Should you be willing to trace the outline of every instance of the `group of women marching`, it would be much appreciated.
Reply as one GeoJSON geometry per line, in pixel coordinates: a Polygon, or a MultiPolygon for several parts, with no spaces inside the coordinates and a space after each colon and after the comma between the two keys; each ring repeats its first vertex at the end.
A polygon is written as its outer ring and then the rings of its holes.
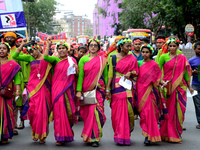
{"type": "MultiPolygon", "coordinates": [[[[27,113],[32,130],[32,139],[44,144],[49,132],[49,122],[53,116],[54,124],[54,134],[57,146],[74,140],[74,133],[72,128],[75,123],[77,123],[80,115],[84,122],[84,126],[81,135],[84,142],[89,142],[94,147],[98,147],[100,139],[102,138],[102,129],[105,123],[106,119],[104,112],[104,102],[106,99],[110,101],[112,125],[114,132],[114,141],[121,145],[131,145],[130,135],[134,128],[134,106],[139,111],[140,117],[140,125],[143,131],[142,132],[145,138],[144,143],[147,145],[153,142],[168,141],[182,143],[181,137],[187,98],[186,93],[187,86],[192,94],[193,90],[190,86],[191,68],[185,56],[176,54],[179,44],[178,38],[171,38],[167,43],[169,52],[161,56],[158,64],[152,59],[153,49],[149,44],[142,45],[140,50],[143,58],[143,61],[138,61],[130,52],[132,48],[132,40],[121,37],[118,41],[116,46],[118,53],[110,57],[108,63],[106,57],[97,55],[100,49],[100,42],[96,39],[90,39],[88,45],[89,52],[80,59],[78,65],[76,60],[68,55],[69,45],[64,42],[57,43],[56,48],[59,57],[49,55],[49,49],[51,45],[51,39],[47,38],[47,46],[43,54],[39,51],[39,45],[34,41],[27,43],[24,38],[21,44],[13,55],[14,59],[30,63],[31,69],[29,80],[27,87],[28,93],[28,105],[23,108],[22,117],[27,113]],[[28,54],[20,55],[21,50],[28,54]],[[169,85],[168,91],[166,89],[167,85],[169,85]],[[129,87],[123,85],[127,83],[129,87]],[[95,96],[95,99],[90,98],[95,96]]],[[[0,141],[7,144],[8,138],[12,138],[14,126],[13,97],[6,97],[6,93],[15,87],[16,97],[20,95],[19,77],[17,72],[19,71],[20,67],[15,61],[7,59],[10,48],[9,44],[5,42],[0,42],[0,58],[1,64],[0,69],[1,84],[0,99],[0,141]],[[13,85],[14,80],[15,86],[13,85]]]]}

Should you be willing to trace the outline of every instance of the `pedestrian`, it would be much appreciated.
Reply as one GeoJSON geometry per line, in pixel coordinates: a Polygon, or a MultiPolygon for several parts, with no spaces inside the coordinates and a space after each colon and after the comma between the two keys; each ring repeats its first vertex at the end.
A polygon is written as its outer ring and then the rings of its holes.
{"type": "Polygon", "coordinates": [[[117,47],[117,43],[118,43],[120,39],[124,38],[124,36],[117,36],[114,41],[109,48],[108,47],[107,54],[104,56],[106,56],[108,61],[108,65],[109,67],[110,58],[112,55],[116,55],[118,52],[117,47]]]}
{"type": "Polygon", "coordinates": [[[111,99],[111,103],[110,105],[111,109],[111,113],[112,125],[114,132],[114,141],[119,144],[122,145],[130,145],[130,133],[133,131],[134,127],[134,90],[133,88],[129,89],[127,89],[119,84],[119,80],[123,77],[129,81],[130,82],[131,81],[131,77],[137,76],[138,72],[138,66],[137,59],[131,54],[129,54],[130,49],[131,51],[132,45],[131,46],[132,41],[130,39],[124,38],[118,42],[118,54],[115,55],[110,58],[110,65],[108,75],[108,83],[106,87],[106,95],[107,99],[111,99]],[[112,85],[112,91],[109,90],[111,85],[112,85]],[[114,61],[116,62],[116,66],[115,67],[114,61]],[[115,75],[114,73],[115,70],[115,75]]]}
{"type": "Polygon", "coordinates": [[[185,43],[184,45],[183,41],[180,41],[179,49],[182,51],[184,48],[185,50],[185,43]]]}
{"type": "Polygon", "coordinates": [[[73,57],[76,61],[78,64],[78,60],[76,56],[75,55],[75,51],[73,46],[71,45],[70,49],[68,51],[68,56],[73,57]]]}
{"type": "Polygon", "coordinates": [[[198,129],[200,129],[200,42],[196,42],[194,46],[194,49],[196,56],[193,56],[190,60],[189,58],[189,63],[193,71],[192,72],[193,77],[192,84],[192,88],[197,91],[198,91],[198,94],[194,96],[193,97],[193,101],[194,103],[196,116],[198,124],[196,127],[198,129]]]}
{"type": "Polygon", "coordinates": [[[165,47],[165,38],[166,40],[165,36],[160,35],[156,37],[156,50],[154,51],[157,51],[157,55],[155,60],[158,64],[160,56],[165,52],[163,52],[165,49],[164,45],[165,47]]]}
{"type": "MultiPolygon", "coordinates": [[[[13,55],[17,49],[16,45],[17,35],[13,32],[6,32],[4,35],[4,41],[8,43],[11,47],[10,52],[10,56],[9,54],[8,58],[15,61],[21,66],[21,70],[19,72],[20,79],[21,81],[20,86],[20,90],[21,94],[19,98],[17,100],[15,106],[16,104],[15,113],[15,124],[14,135],[18,135],[17,127],[18,128],[22,127],[24,127],[24,122],[22,119],[19,127],[17,125],[18,116],[18,112],[19,110],[21,111],[23,106],[22,101],[22,93],[24,89],[24,88],[27,83],[29,79],[30,71],[30,65],[28,65],[29,63],[23,61],[19,61],[13,58],[13,55]]],[[[23,53],[24,52],[19,53],[22,55],[23,53]]]]}
{"type": "Polygon", "coordinates": [[[45,143],[45,139],[46,139],[49,132],[49,118],[52,107],[51,100],[51,77],[50,70],[52,66],[52,65],[44,60],[42,55],[39,50],[39,45],[35,42],[37,41],[32,41],[26,44],[26,39],[24,39],[21,44],[13,55],[13,58],[21,61],[25,61],[31,64],[31,71],[27,87],[29,100],[28,118],[29,118],[32,131],[32,137],[33,141],[38,141],[38,138],[40,143],[45,143]],[[21,50],[22,51],[28,52],[28,55],[24,54],[25,55],[20,55],[21,50]],[[23,47],[25,47],[24,51],[23,48],[23,47]]]}
{"type": "Polygon", "coordinates": [[[83,56],[87,53],[87,48],[84,46],[79,46],[78,49],[77,64],[83,56]]]}
{"type": "Polygon", "coordinates": [[[73,57],[68,57],[68,51],[69,47],[67,43],[62,42],[58,42],[56,46],[56,49],[58,52],[59,57],[51,56],[48,55],[49,49],[51,43],[51,39],[52,38],[48,37],[47,42],[47,46],[44,53],[44,60],[52,64],[54,68],[54,72],[52,80],[52,85],[51,92],[53,109],[54,129],[54,134],[56,142],[56,145],[59,146],[64,144],[64,142],[70,142],[74,140],[74,133],[72,129],[72,126],[78,121],[76,116],[75,93],[76,89],[75,76],[78,75],[78,69],[76,61],[73,57]]]}
{"type": "Polygon", "coordinates": [[[193,46],[192,45],[191,41],[189,39],[187,44],[186,42],[185,50],[186,49],[192,49],[193,46]]]}
{"type": "Polygon", "coordinates": [[[141,45],[148,44],[149,44],[149,39],[145,37],[146,38],[142,38],[141,41],[141,45]]]}
{"type": "Polygon", "coordinates": [[[83,130],[81,136],[82,137],[84,142],[90,142],[92,147],[97,147],[99,146],[99,142],[102,137],[102,129],[104,124],[106,120],[106,116],[104,114],[105,89],[107,82],[107,62],[106,58],[97,55],[97,54],[100,49],[100,44],[98,39],[90,39],[88,44],[89,50],[89,54],[85,56],[82,57],[79,62],[79,74],[77,86],[77,91],[76,96],[79,101],[81,101],[81,97],[83,97],[84,96],[83,100],[83,104],[80,109],[80,115],[84,122],[84,125],[83,130]],[[86,95],[89,91],[89,94],[92,90],[94,93],[93,99],[97,100],[92,102],[88,104],[86,99],[88,97],[83,95],[86,95]]]}
{"type": "Polygon", "coordinates": [[[146,44],[141,46],[141,51],[143,59],[142,61],[138,61],[139,68],[139,72],[136,85],[137,94],[138,106],[138,112],[140,112],[140,125],[143,131],[142,132],[143,136],[145,137],[144,144],[149,145],[147,144],[151,144],[151,142],[159,142],[161,141],[161,137],[160,132],[158,127],[160,103],[159,93],[157,89],[157,87],[159,84],[161,77],[162,73],[159,67],[159,66],[151,57],[154,52],[153,48],[148,44],[146,44]]]}
{"type": "Polygon", "coordinates": [[[133,44],[133,48],[132,53],[136,58],[138,61],[141,60],[143,60],[142,53],[141,55],[140,49],[141,45],[141,41],[138,37],[137,39],[134,39],[133,44]]]}
{"type": "Polygon", "coordinates": [[[167,119],[162,120],[160,124],[160,131],[162,139],[162,140],[171,142],[182,143],[182,139],[181,135],[183,130],[182,129],[184,120],[184,116],[186,108],[187,98],[187,87],[192,94],[194,91],[190,85],[190,80],[192,72],[191,68],[185,56],[181,54],[177,54],[177,50],[179,46],[180,41],[176,38],[170,38],[167,42],[169,52],[165,54],[162,55],[159,60],[159,66],[162,71],[163,68],[163,73],[164,75],[162,81],[161,81],[164,86],[168,87],[167,89],[167,93],[164,94],[166,99],[166,105],[168,112],[169,118],[167,119]]]}
{"type": "MultiPolygon", "coordinates": [[[[137,60],[138,61],[143,60],[143,58],[140,50],[141,44],[141,40],[138,38],[137,38],[133,40],[133,50],[131,51],[134,57],[135,56],[137,60]]],[[[139,112],[137,110],[137,104],[135,104],[134,111],[134,118],[135,120],[138,119],[139,112]]]]}
{"type": "Polygon", "coordinates": [[[13,135],[14,127],[15,127],[14,110],[13,103],[14,99],[13,94],[14,88],[13,79],[15,84],[16,89],[15,94],[16,92],[16,97],[21,95],[20,90],[20,77],[19,75],[20,65],[15,62],[15,61],[8,59],[8,54],[10,51],[10,45],[6,42],[0,42],[0,83],[1,87],[0,92],[0,142],[4,144],[8,143],[8,139],[12,139],[13,135]]]}
{"type": "MultiPolygon", "coordinates": [[[[168,46],[166,42],[164,44],[165,38],[163,42],[163,39],[164,37],[160,39],[158,38],[161,37],[163,36],[158,36],[158,37],[156,44],[158,48],[160,48],[160,47],[161,45],[161,47],[162,48],[158,50],[158,53],[155,60],[158,64],[159,62],[159,60],[161,56],[162,55],[169,52],[170,48],[169,50],[168,46]],[[160,42],[161,40],[161,44],[158,43],[160,43],[159,40],[160,42]],[[158,46],[159,45],[160,45],[160,46],[158,46]]],[[[182,51],[181,52],[178,48],[176,51],[177,54],[183,54],[182,51]]],[[[172,36],[167,39],[176,38],[179,39],[177,37],[172,36]]]]}

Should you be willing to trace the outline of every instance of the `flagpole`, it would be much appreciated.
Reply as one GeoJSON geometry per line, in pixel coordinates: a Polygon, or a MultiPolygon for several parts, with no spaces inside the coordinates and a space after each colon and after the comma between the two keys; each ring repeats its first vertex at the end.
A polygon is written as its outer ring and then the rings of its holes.
{"type": "Polygon", "coordinates": [[[29,42],[29,39],[27,30],[25,30],[27,42],[29,42]]]}

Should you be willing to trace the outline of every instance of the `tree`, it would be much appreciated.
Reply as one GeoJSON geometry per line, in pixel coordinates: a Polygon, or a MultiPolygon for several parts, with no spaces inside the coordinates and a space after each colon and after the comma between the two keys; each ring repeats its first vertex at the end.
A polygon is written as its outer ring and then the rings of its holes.
{"type": "Polygon", "coordinates": [[[92,28],[90,29],[85,30],[84,29],[83,34],[88,36],[90,37],[93,37],[93,29],[92,28]]]}
{"type": "Polygon", "coordinates": [[[35,36],[37,30],[41,32],[47,33],[48,34],[52,34],[53,30],[53,26],[51,25],[53,21],[53,17],[55,14],[56,7],[57,3],[55,0],[39,0],[37,1],[35,0],[35,2],[23,2],[23,6],[25,17],[27,24],[27,28],[30,29],[30,35],[28,36],[35,36]]]}
{"type": "MultiPolygon", "coordinates": [[[[200,10],[200,1],[198,0],[124,0],[120,5],[123,10],[119,15],[119,20],[122,26],[122,30],[127,30],[129,28],[148,28],[152,30],[156,36],[159,32],[162,26],[165,26],[166,32],[170,26],[171,30],[171,31],[174,35],[178,35],[178,37],[180,37],[186,42],[185,26],[189,23],[193,24],[195,28],[195,33],[199,38],[200,36],[200,27],[199,29],[200,23],[200,16],[199,18],[200,10]]],[[[102,14],[105,14],[106,8],[105,10],[99,9],[102,14]]],[[[103,0],[109,3],[110,0],[103,0]]],[[[116,3],[119,0],[115,0],[116,3]]]]}

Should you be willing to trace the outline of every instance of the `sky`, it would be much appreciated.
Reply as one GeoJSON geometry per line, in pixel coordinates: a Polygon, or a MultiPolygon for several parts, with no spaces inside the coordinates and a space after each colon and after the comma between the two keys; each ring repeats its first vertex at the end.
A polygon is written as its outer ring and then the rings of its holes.
{"type": "MultiPolygon", "coordinates": [[[[78,15],[82,15],[83,17],[86,13],[87,16],[86,18],[87,18],[91,20],[92,23],[93,21],[93,11],[95,7],[95,5],[97,2],[97,0],[56,0],[56,1],[61,4],[57,6],[57,9],[60,10],[72,10],[74,14],[78,16],[78,15]],[[64,6],[61,6],[62,5],[64,6]]],[[[57,13],[57,17],[61,18],[61,17],[63,13],[57,13]]]]}

